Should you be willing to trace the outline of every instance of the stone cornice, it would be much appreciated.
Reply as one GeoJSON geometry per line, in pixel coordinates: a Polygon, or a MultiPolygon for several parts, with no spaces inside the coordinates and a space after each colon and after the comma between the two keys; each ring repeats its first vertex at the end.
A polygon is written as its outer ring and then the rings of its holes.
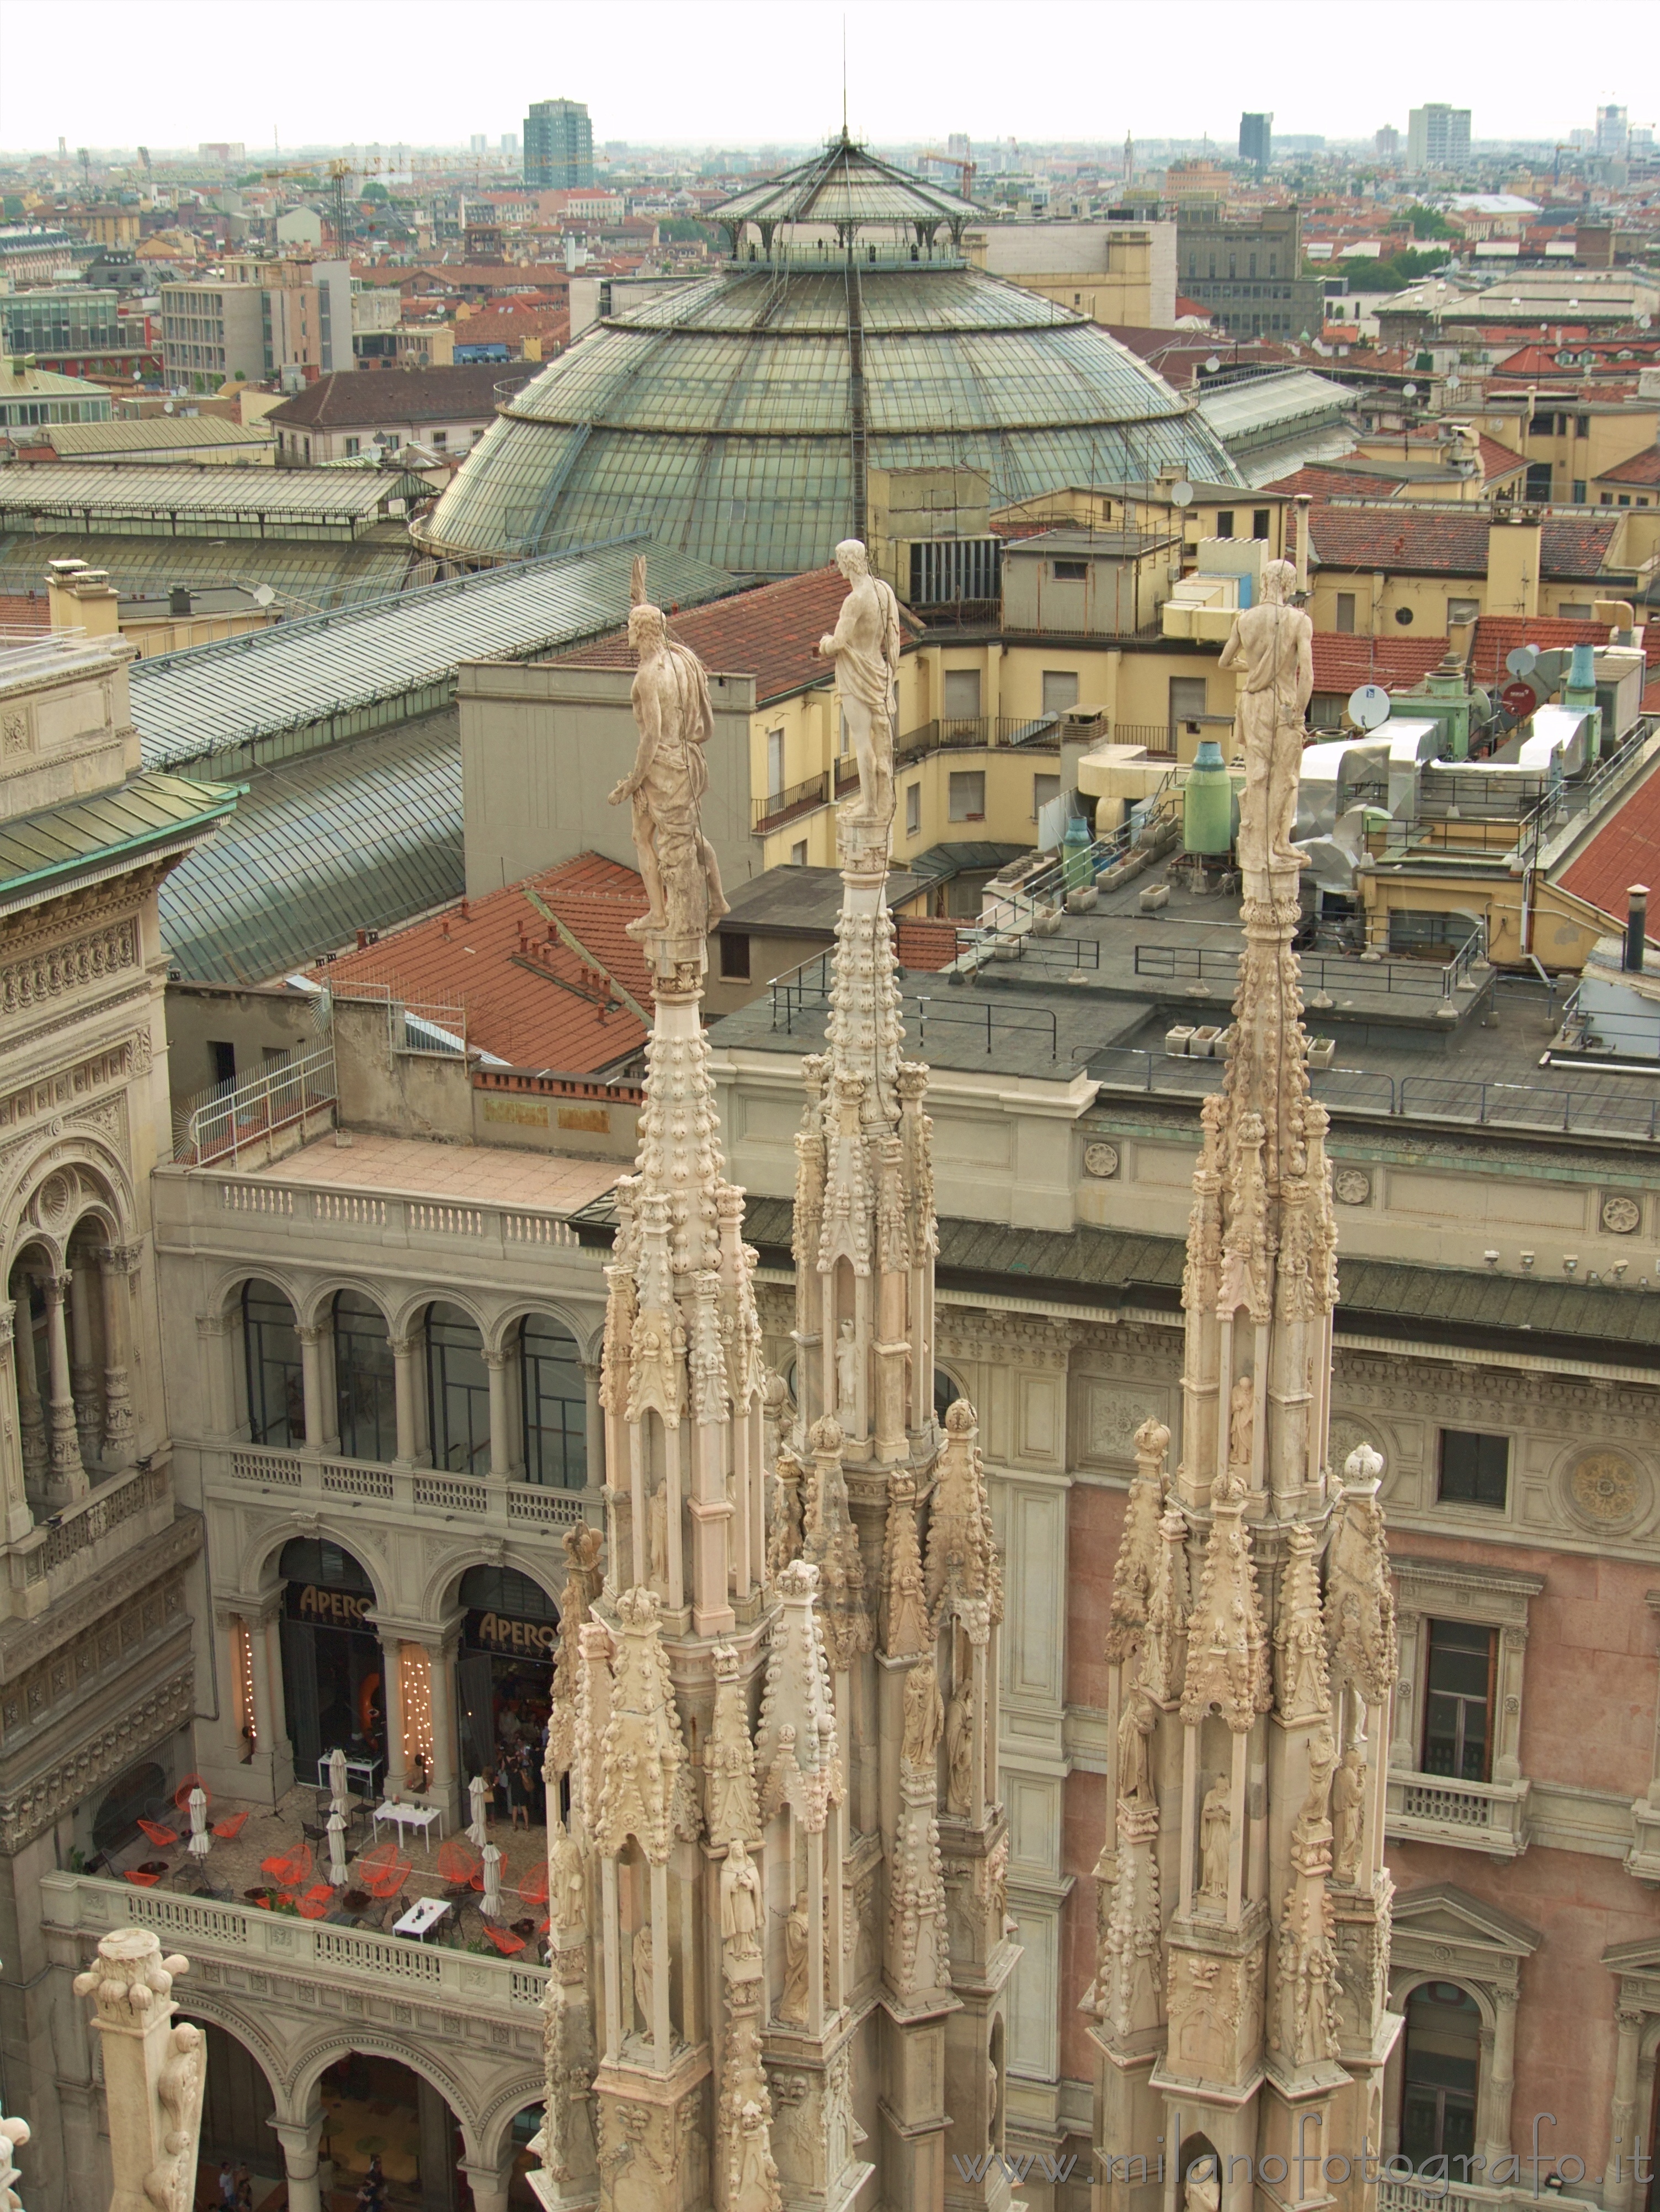
{"type": "Polygon", "coordinates": [[[169,1526],[122,1555],[91,1581],[33,1620],[11,1622],[0,1634],[0,1685],[19,1678],[116,1607],[147,1583],[197,1556],[204,1541],[202,1517],[192,1510],[175,1506],[175,1517],[169,1526]]]}

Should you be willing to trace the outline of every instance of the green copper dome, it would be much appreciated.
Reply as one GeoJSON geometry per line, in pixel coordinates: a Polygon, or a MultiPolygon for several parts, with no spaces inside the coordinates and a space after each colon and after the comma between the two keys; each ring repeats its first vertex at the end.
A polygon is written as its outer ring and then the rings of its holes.
{"type": "Polygon", "coordinates": [[[824,564],[840,539],[863,529],[865,469],[963,466],[988,473],[994,507],[1063,486],[1152,479],[1167,462],[1210,483],[1240,481],[1215,435],[1154,373],[1088,319],[963,263],[957,250],[969,205],[843,143],[772,185],[745,193],[718,212],[734,251],[723,270],[602,321],[508,404],[417,533],[429,551],[462,564],[523,558],[560,544],[637,529],[736,574],[781,577],[824,564]]]}

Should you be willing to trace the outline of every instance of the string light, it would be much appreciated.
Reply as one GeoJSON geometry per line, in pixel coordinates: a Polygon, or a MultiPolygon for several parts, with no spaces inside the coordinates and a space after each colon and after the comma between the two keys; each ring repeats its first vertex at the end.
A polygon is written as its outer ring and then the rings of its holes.
{"type": "Polygon", "coordinates": [[[239,1620],[233,1629],[233,1660],[240,1709],[240,1723],[251,1749],[257,1748],[258,1735],[255,1703],[250,1632],[245,1622],[239,1620]]]}
{"type": "Polygon", "coordinates": [[[435,1737],[433,1726],[430,1664],[424,1650],[405,1644],[401,1647],[400,1665],[406,1771],[418,1760],[429,1778],[434,1771],[435,1737]]]}

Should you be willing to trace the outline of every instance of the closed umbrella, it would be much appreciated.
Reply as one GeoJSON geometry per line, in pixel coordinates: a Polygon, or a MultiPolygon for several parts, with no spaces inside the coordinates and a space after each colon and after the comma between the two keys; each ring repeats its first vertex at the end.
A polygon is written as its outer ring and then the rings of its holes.
{"type": "Polygon", "coordinates": [[[486,1801],[488,1795],[488,1787],[482,1775],[472,1777],[468,1786],[472,1816],[466,1831],[467,1835],[477,1844],[483,1848],[487,1840],[486,1801]]]}
{"type": "Polygon", "coordinates": [[[188,1849],[199,1863],[204,1862],[210,1850],[213,1840],[207,1817],[208,1803],[206,1794],[198,1784],[192,1789],[187,1801],[191,1828],[188,1849]]]}
{"type": "Polygon", "coordinates": [[[501,1875],[502,1852],[491,1843],[483,1846],[483,1882],[480,1909],[485,1917],[493,1919],[500,1917],[502,1885],[501,1875]]]}
{"type": "Polygon", "coordinates": [[[337,1888],[344,1886],[347,1877],[348,1858],[344,1840],[346,1822],[344,1816],[337,1811],[331,1814],[326,1827],[330,1881],[337,1888]]]}
{"type": "Polygon", "coordinates": [[[331,1810],[344,1814],[347,1811],[348,1788],[347,1761],[344,1750],[337,1747],[328,1754],[327,1761],[331,1802],[331,1810]]]}

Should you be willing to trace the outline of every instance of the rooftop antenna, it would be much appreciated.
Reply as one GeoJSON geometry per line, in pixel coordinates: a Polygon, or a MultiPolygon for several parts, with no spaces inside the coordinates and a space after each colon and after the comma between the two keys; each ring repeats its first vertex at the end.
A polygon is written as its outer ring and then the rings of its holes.
{"type": "Polygon", "coordinates": [[[842,64],[843,107],[842,135],[844,144],[848,140],[848,87],[846,16],[844,12],[842,18],[842,64]]]}

